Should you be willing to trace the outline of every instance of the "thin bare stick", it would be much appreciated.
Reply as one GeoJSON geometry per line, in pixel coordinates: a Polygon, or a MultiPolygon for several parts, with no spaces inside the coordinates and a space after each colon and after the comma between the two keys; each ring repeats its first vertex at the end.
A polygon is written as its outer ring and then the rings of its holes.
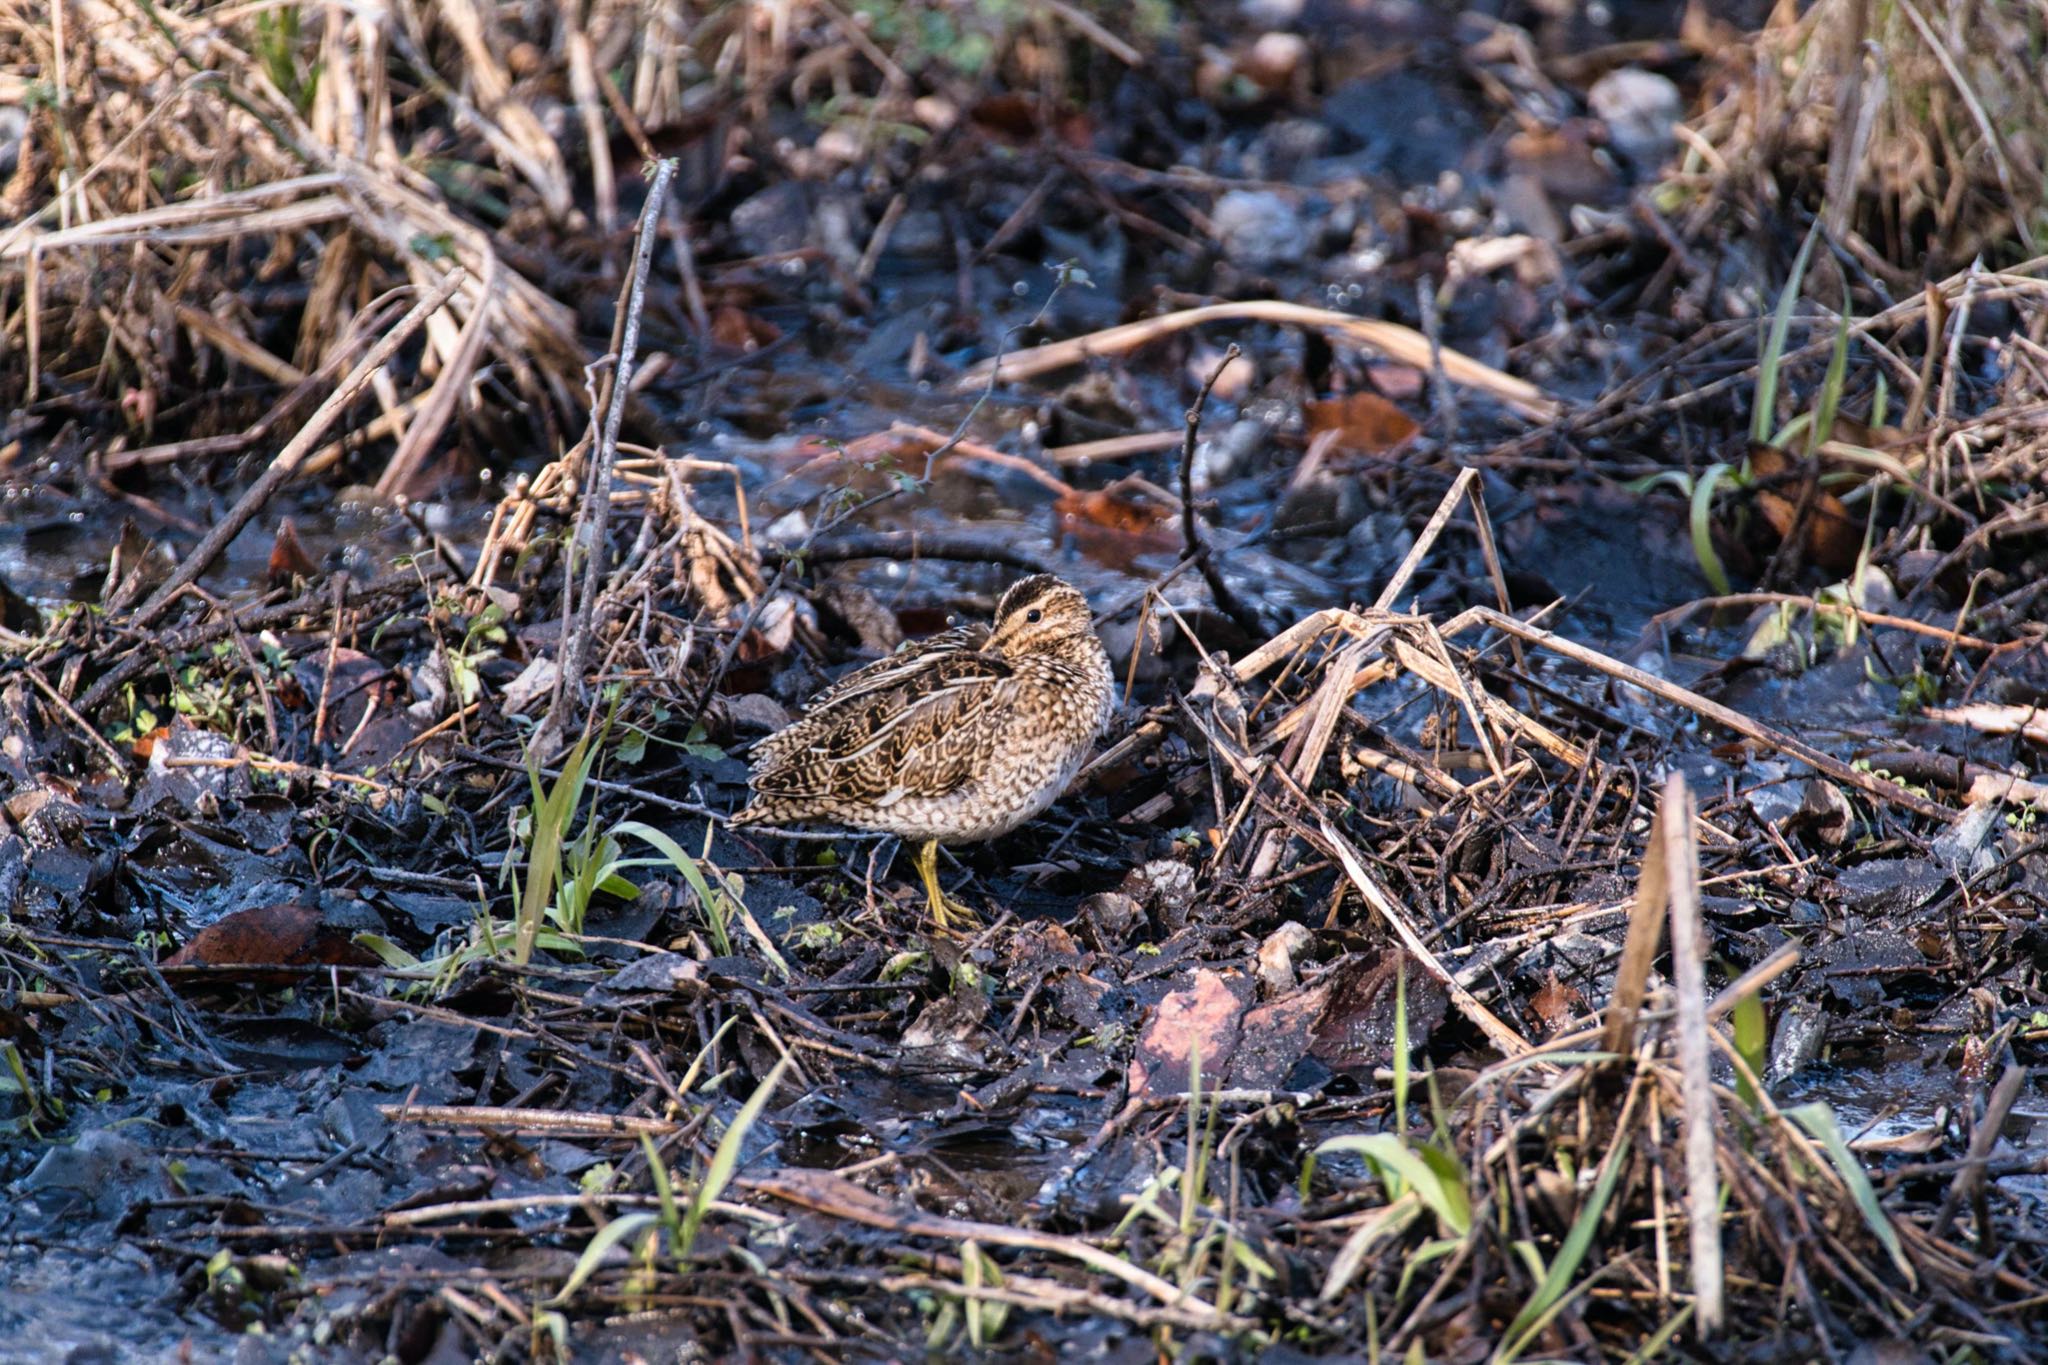
{"type": "Polygon", "coordinates": [[[289,479],[363,387],[428,318],[449,299],[467,276],[465,270],[456,266],[368,352],[259,477],[176,570],[136,612],[131,623],[138,628],[151,623],[204,572],[274,494],[289,479]]]}
{"type": "Polygon", "coordinates": [[[1959,813],[1868,772],[1860,770],[1784,732],[1754,720],[1693,691],[1626,664],[1587,647],[1489,608],[1470,608],[1446,624],[1441,633],[1449,638],[1475,626],[1489,626],[1609,675],[1777,751],[1786,753],[1829,777],[1884,802],[1945,823],[1954,823],[1959,813]]]}
{"type": "Polygon", "coordinates": [[[1477,469],[1467,467],[1461,471],[1444,496],[1403,560],[1375,600],[1374,607],[1380,610],[1392,610],[1395,601],[1406,588],[1424,557],[1433,546],[1455,511],[1458,502],[1478,477],[1477,469]]]}
{"type": "Polygon", "coordinates": [[[1212,370],[1194,402],[1185,412],[1185,426],[1179,472],[1182,527],[1186,556],[1196,562],[1218,607],[1255,639],[1265,632],[1257,616],[1239,600],[1226,583],[1198,526],[1192,484],[1192,467],[1198,441],[1202,413],[1211,392],[1225,370],[1241,353],[1239,347],[1232,343],[1212,370]]]}
{"type": "Polygon", "coordinates": [[[546,753],[565,731],[564,698],[581,698],[590,638],[599,627],[597,608],[604,577],[604,541],[610,509],[610,484],[634,365],[649,270],[662,210],[678,162],[672,158],[659,162],[642,211],[627,311],[600,435],[588,464],[572,553],[565,568],[561,663],[541,749],[546,753]],[[571,592],[579,559],[583,571],[580,591],[571,592]]]}
{"type": "Polygon", "coordinates": [[[1468,991],[1432,952],[1392,898],[1371,875],[1348,839],[1324,816],[1317,814],[1322,844],[1338,862],[1361,897],[1390,925],[1410,955],[1420,963],[1446,992],[1459,1011],[1482,1032],[1505,1057],[1516,1058],[1532,1052],[1531,1045],[1468,991]]]}
{"type": "Polygon", "coordinates": [[[1715,1132],[1717,1112],[1713,1091],[1706,1007],[1704,962],[1707,949],[1701,915],[1697,845],[1693,833],[1692,801],[1682,774],[1674,772],[1667,782],[1658,824],[1669,894],[1675,1003],[1675,1048],[1680,1068],[1692,1281],[1697,1311],[1696,1330],[1703,1341],[1723,1325],[1725,1285],[1720,1234],[1720,1206],[1715,1132]]]}
{"type": "MultiPolygon", "coordinates": [[[[1431,348],[1425,336],[1402,325],[1279,300],[1257,300],[1201,306],[1117,326],[1081,337],[1046,344],[1012,355],[1002,368],[1011,381],[1028,379],[1099,356],[1120,354],[1164,336],[1210,321],[1261,321],[1320,329],[1369,347],[1401,363],[1426,372],[1433,370],[1431,348]]],[[[1545,422],[1560,415],[1564,407],[1534,384],[1505,373],[1454,350],[1441,349],[1440,358],[1444,374],[1453,382],[1482,389],[1527,418],[1545,422]]],[[[965,371],[955,383],[959,391],[969,391],[988,382],[993,370],[986,361],[965,371]]]]}

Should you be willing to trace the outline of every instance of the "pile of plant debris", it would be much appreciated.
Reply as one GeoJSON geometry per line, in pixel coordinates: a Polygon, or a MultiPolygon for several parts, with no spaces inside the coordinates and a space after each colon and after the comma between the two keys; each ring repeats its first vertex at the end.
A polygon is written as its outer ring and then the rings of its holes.
{"type": "Polygon", "coordinates": [[[2048,1312],[2039,1054],[2048,1035],[2038,757],[2048,685],[2048,262],[2022,260],[2040,187],[2032,152],[1979,93],[2000,60],[1940,32],[1858,95],[1819,4],[1734,45],[1702,10],[1656,41],[1533,17],[1346,21],[1323,52],[1262,12],[1158,15],[1128,35],[1080,4],[1002,15],[905,5],[857,21],[824,2],[664,18],[438,0],[415,14],[74,1],[0,21],[0,62],[26,82],[5,268],[14,501],[34,519],[0,589],[0,1101],[12,1123],[0,1311],[55,1353],[212,1351],[340,1359],[1099,1353],[1106,1357],[2039,1359],[2048,1312]],[[732,832],[747,751],[840,668],[974,614],[1034,568],[1086,587],[1120,676],[1120,717],[1061,803],[943,874],[986,922],[964,939],[933,935],[888,840],[732,832]],[[1914,180],[1892,96],[1939,82],[1944,178],[1914,180]],[[1799,115],[1819,89],[1870,116],[1838,185],[1799,115]],[[1930,223],[1988,253],[1908,289],[1901,254],[1930,223]],[[1654,76],[1664,65],[1700,91],[1698,128],[1682,128],[1654,76]],[[1374,130],[1387,108],[1414,115],[1400,147],[1374,130]]]}

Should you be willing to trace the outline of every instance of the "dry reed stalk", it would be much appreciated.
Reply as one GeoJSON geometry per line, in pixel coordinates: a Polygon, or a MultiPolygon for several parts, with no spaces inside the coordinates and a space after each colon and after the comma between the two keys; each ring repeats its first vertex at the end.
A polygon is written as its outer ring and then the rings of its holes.
{"type": "Polygon", "coordinates": [[[1683,775],[1674,772],[1666,783],[1652,839],[1661,842],[1670,916],[1675,999],[1674,1044],[1681,1076],[1680,1096],[1692,1282],[1695,1298],[1697,1332],[1703,1340],[1723,1326],[1725,1291],[1719,1221],[1721,1214],[1716,1162],[1717,1108],[1712,1089],[1705,990],[1706,945],[1700,907],[1698,855],[1694,835],[1695,813],[1683,775]]]}
{"type": "Polygon", "coordinates": [[[1476,626],[1491,627],[1600,671],[1766,746],[1789,755],[1827,775],[1881,801],[1944,823],[1952,823],[1959,813],[1893,783],[1856,768],[1776,728],[1758,722],[1697,693],[1613,659],[1601,653],[1488,608],[1471,608],[1444,625],[1443,634],[1450,638],[1476,626]]]}
{"type": "Polygon", "coordinates": [[[166,581],[132,616],[133,626],[148,626],[191,584],[211,566],[212,562],[283,484],[299,472],[300,465],[369,380],[453,293],[463,283],[463,271],[453,270],[371,349],[248,489],[166,581]]]}
{"type": "MultiPolygon", "coordinates": [[[[1011,381],[1028,379],[1099,356],[1124,354],[1159,338],[1211,321],[1262,321],[1322,330],[1378,351],[1399,362],[1427,372],[1431,367],[1431,348],[1425,336],[1402,325],[1276,300],[1216,304],[1182,310],[1013,353],[1001,358],[1001,377],[1011,381]]],[[[1452,381],[1485,391],[1521,415],[1536,421],[1554,420],[1564,408],[1536,386],[1447,348],[1440,353],[1444,371],[1452,381]]],[[[985,387],[998,370],[993,358],[969,368],[954,384],[964,393],[985,387]]]]}
{"type": "Polygon", "coordinates": [[[602,591],[608,547],[606,530],[611,508],[613,468],[637,353],[641,317],[662,209],[677,164],[671,159],[659,163],[642,213],[638,241],[621,318],[620,340],[612,359],[608,402],[601,413],[594,403],[591,414],[594,450],[586,465],[571,554],[564,568],[561,663],[556,675],[553,702],[537,748],[545,756],[568,731],[564,701],[580,704],[591,635],[602,626],[602,591]]]}

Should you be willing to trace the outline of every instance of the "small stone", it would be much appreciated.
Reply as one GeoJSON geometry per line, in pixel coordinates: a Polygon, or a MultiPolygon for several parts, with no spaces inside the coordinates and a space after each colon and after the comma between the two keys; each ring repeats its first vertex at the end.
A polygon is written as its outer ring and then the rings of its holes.
{"type": "Polygon", "coordinates": [[[1664,75],[1626,66],[1604,75],[1588,93],[1588,109],[1607,126],[1610,146],[1640,173],[1654,172],[1676,147],[1676,127],[1684,104],[1678,87],[1664,75]]]}
{"type": "Polygon", "coordinates": [[[1295,88],[1298,80],[1306,73],[1311,54],[1308,42],[1297,34],[1277,31],[1262,34],[1253,43],[1239,64],[1240,71],[1269,94],[1284,94],[1295,88]]]}
{"type": "Polygon", "coordinates": [[[1311,237],[1298,206],[1285,196],[1273,191],[1232,190],[1219,198],[1211,214],[1212,228],[1227,259],[1249,270],[1297,263],[1306,255],[1311,237]]]}
{"type": "Polygon", "coordinates": [[[769,255],[799,250],[808,243],[810,213],[804,185],[793,181],[782,181],[748,198],[732,210],[729,220],[742,248],[752,255],[769,255]]]}
{"type": "Polygon", "coordinates": [[[1269,935],[1258,950],[1257,973],[1265,994],[1270,998],[1287,994],[1296,988],[1294,961],[1313,941],[1313,936],[1307,928],[1298,922],[1287,921],[1269,935]]]}

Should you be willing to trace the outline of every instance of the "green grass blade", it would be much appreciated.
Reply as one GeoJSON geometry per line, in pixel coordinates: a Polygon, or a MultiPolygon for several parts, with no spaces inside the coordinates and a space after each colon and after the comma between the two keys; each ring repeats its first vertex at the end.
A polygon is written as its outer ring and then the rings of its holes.
{"type": "Polygon", "coordinates": [[[1695,1305],[1688,1303],[1682,1307],[1638,1348],[1628,1359],[1625,1365],[1649,1365],[1653,1362],[1665,1359],[1664,1351],[1668,1344],[1692,1317],[1695,1305]]]}
{"type": "MultiPolygon", "coordinates": [[[[1749,1068],[1749,1073],[1759,1077],[1764,1075],[1768,1061],[1768,1038],[1765,1009],[1759,994],[1752,993],[1745,996],[1736,1004],[1732,1013],[1735,1047],[1749,1068]]],[[[1738,1095],[1752,1113],[1761,1113],[1761,1099],[1746,1075],[1737,1075],[1738,1095]]]]}
{"type": "Polygon", "coordinates": [[[1831,438],[1845,380],[1852,319],[1845,300],[1828,366],[1819,398],[1815,417],[1808,439],[1807,450],[1812,454],[1831,438]]]}
{"type": "Polygon", "coordinates": [[[1830,1106],[1821,1102],[1814,1102],[1784,1111],[1826,1150],[1863,1218],[1909,1284],[1917,1285],[1917,1277],[1905,1254],[1896,1230],[1882,1209],[1861,1162],[1850,1149],[1830,1106]]]}
{"type": "Polygon", "coordinates": [[[532,832],[528,855],[528,867],[517,915],[513,954],[515,964],[528,963],[540,927],[558,886],[567,832],[588,773],[588,739],[580,739],[570,751],[555,782],[542,795],[538,758],[530,760],[529,777],[538,798],[532,812],[532,832]]]}
{"type": "Polygon", "coordinates": [[[744,1104],[716,1147],[710,1165],[693,1193],[683,1219],[682,1234],[675,1256],[679,1260],[686,1258],[711,1204],[721,1196],[737,1168],[747,1132],[758,1119],[790,1066],[790,1059],[784,1056],[744,1104]]]}
{"type": "Polygon", "coordinates": [[[605,1256],[614,1246],[641,1231],[655,1232],[659,1230],[660,1216],[651,1212],[637,1212],[622,1215],[599,1230],[582,1252],[569,1278],[558,1293],[548,1301],[548,1306],[560,1306],[599,1269],[605,1256]]]}
{"type": "Polygon", "coordinates": [[[1441,1172],[1410,1149],[1405,1141],[1395,1134],[1351,1135],[1328,1139],[1315,1149],[1315,1154],[1346,1153],[1362,1157],[1377,1168],[1384,1183],[1386,1173],[1397,1177],[1402,1189],[1390,1189],[1389,1195],[1397,1199],[1402,1190],[1412,1190],[1450,1229],[1461,1237],[1470,1231],[1471,1221],[1469,1201],[1461,1173],[1441,1172]]]}
{"type": "Polygon", "coordinates": [[[658,1201],[662,1224],[673,1238],[680,1239],[681,1217],[667,1168],[651,1135],[642,1132],[641,1144],[658,1201]]]}
{"type": "Polygon", "coordinates": [[[1410,1080],[1409,1067],[1410,1051],[1407,1014],[1406,979],[1407,956],[1403,952],[1397,964],[1397,988],[1392,1061],[1393,1075],[1394,1119],[1396,1132],[1405,1132],[1407,1127],[1407,1104],[1410,1080]]]}
{"type": "Polygon", "coordinates": [[[1608,1158],[1591,1195],[1573,1223],[1560,1250],[1553,1259],[1541,1284],[1507,1329],[1498,1363],[1512,1360],[1562,1303],[1589,1249],[1628,1155],[1628,1138],[1622,1137],[1608,1158]]]}
{"type": "Polygon", "coordinates": [[[1690,501],[1689,520],[1693,548],[1703,573],[1717,596],[1728,596],[1732,590],[1724,567],[1712,543],[1711,522],[1712,503],[1719,486],[1731,474],[1731,466],[1724,462],[1716,462],[1708,467],[1694,485],[1690,501]]]}
{"type": "Polygon", "coordinates": [[[1778,394],[1781,363],[1789,332],[1791,317],[1812,252],[1819,238],[1821,223],[1816,219],[1797,255],[1790,274],[1778,301],[1759,360],[1759,372],[1754,405],[1751,436],[1758,443],[1765,443],[1770,433],[1778,394]]]}
{"type": "MultiPolygon", "coordinates": [[[[669,835],[639,821],[624,821],[613,828],[613,836],[621,838],[636,838],[652,847],[663,856],[686,881],[702,907],[716,947],[722,955],[731,955],[725,896],[722,890],[713,891],[697,862],[669,835]]],[[[624,862],[620,866],[637,866],[638,862],[624,862]]]]}

